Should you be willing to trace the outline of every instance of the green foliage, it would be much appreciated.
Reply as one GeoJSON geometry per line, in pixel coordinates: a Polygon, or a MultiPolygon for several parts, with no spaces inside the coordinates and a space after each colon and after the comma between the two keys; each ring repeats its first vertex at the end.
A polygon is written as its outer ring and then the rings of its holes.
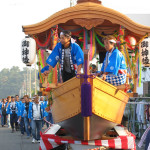
{"type": "Polygon", "coordinates": [[[145,94],[145,97],[150,97],[150,94],[145,94]]]}
{"type": "MultiPolygon", "coordinates": [[[[19,70],[21,69],[17,66],[14,66],[10,69],[4,68],[4,69],[0,71],[0,99],[5,98],[10,95],[11,96],[19,95],[19,91],[21,88],[24,82],[24,80],[27,74],[27,68],[23,68],[23,70],[19,70]]],[[[34,69],[32,69],[31,72],[31,83],[35,82],[35,76],[34,69]]],[[[38,71],[37,72],[38,74],[38,71]]],[[[38,83],[37,84],[38,86],[38,83]]]]}
{"type": "Polygon", "coordinates": [[[142,67],[142,71],[145,72],[147,71],[147,68],[146,67],[142,67]]]}

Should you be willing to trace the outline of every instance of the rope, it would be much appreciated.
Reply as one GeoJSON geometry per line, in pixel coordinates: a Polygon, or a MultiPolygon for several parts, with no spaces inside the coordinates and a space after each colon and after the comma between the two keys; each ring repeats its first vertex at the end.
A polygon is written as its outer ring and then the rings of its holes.
{"type": "Polygon", "coordinates": [[[44,134],[54,125],[52,124],[45,119],[43,119],[45,122],[49,124],[49,126],[44,132],[44,134]]]}

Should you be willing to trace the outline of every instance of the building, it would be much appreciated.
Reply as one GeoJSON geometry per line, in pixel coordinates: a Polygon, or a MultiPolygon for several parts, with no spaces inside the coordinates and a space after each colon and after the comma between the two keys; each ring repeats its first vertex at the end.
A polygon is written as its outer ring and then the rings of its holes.
{"type": "Polygon", "coordinates": [[[145,81],[147,82],[143,82],[143,96],[150,96],[150,81],[145,81]]]}

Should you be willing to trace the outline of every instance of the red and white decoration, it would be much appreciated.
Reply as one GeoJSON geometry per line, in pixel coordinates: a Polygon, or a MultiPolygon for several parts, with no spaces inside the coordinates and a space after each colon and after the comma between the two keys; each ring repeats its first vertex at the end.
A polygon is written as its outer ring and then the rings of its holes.
{"type": "MultiPolygon", "coordinates": [[[[85,145],[83,146],[87,145],[92,147],[93,145],[93,148],[87,148],[90,150],[98,150],[101,146],[109,148],[118,149],[125,149],[136,150],[135,140],[135,136],[129,132],[127,132],[127,136],[119,136],[116,138],[108,140],[101,140],[85,141],[70,140],[66,139],[60,137],[55,135],[56,134],[45,134],[41,133],[40,149],[41,150],[50,150],[54,148],[60,146],[58,145],[64,144],[81,145],[79,146],[85,145]]],[[[86,148],[85,148],[86,150],[88,149],[86,148]]]]}
{"type": "Polygon", "coordinates": [[[35,61],[36,55],[36,42],[33,38],[26,36],[28,37],[25,37],[22,41],[21,50],[22,62],[26,64],[27,66],[31,66],[35,61]]]}
{"type": "Polygon", "coordinates": [[[140,58],[143,65],[147,67],[150,67],[150,37],[148,37],[144,39],[139,45],[140,58]]]}
{"type": "Polygon", "coordinates": [[[135,37],[131,36],[129,36],[129,35],[125,37],[125,41],[127,42],[127,48],[131,50],[133,50],[134,49],[136,44],[136,40],[135,37]]]}

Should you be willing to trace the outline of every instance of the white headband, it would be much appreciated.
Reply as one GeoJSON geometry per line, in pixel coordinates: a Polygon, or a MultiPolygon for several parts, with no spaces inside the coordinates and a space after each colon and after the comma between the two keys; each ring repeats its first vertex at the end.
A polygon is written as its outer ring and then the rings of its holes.
{"type": "Polygon", "coordinates": [[[115,43],[117,42],[113,39],[109,40],[109,42],[115,43]]]}
{"type": "Polygon", "coordinates": [[[60,35],[64,35],[63,31],[62,33],[61,31],[60,35]]]}
{"type": "Polygon", "coordinates": [[[63,35],[67,37],[72,37],[68,34],[64,34],[64,32],[60,32],[60,35],[63,35]]]}

